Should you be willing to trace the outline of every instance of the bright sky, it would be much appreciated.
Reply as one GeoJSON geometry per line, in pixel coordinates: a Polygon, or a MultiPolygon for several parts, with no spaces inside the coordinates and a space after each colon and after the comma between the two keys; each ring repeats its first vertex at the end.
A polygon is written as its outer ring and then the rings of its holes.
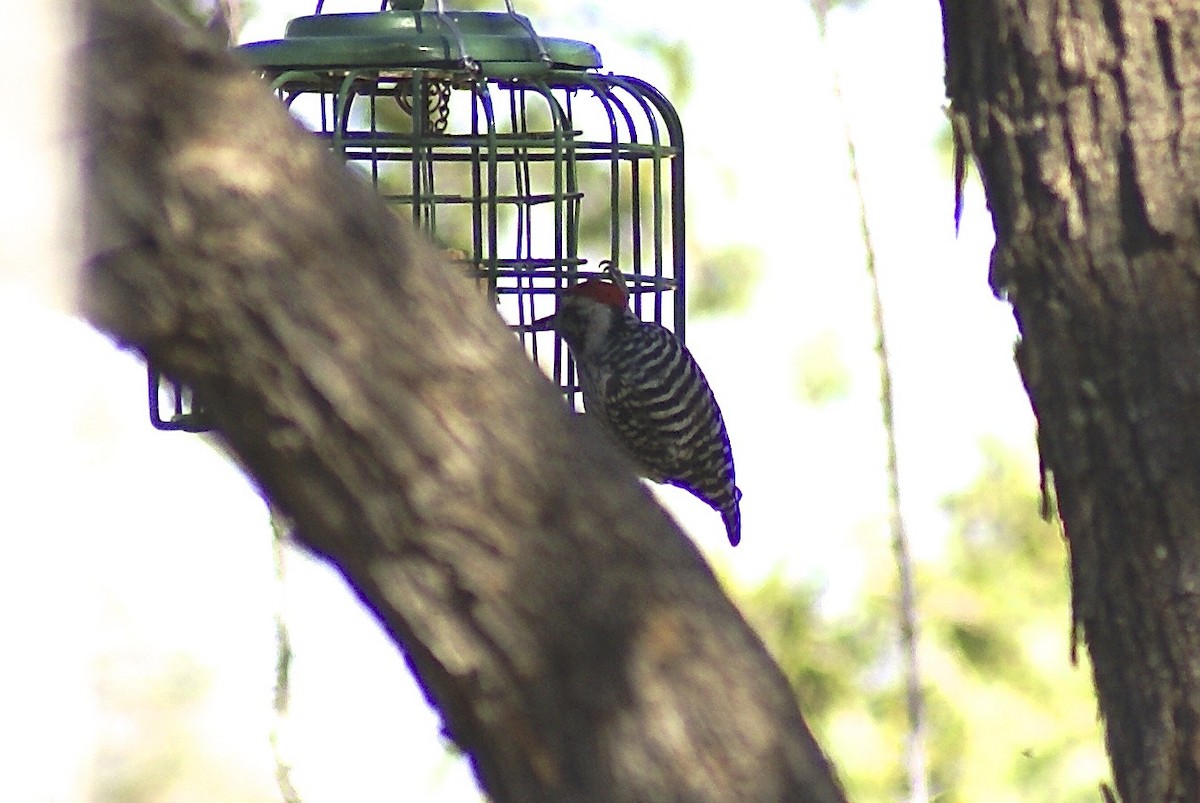
{"type": "MultiPolygon", "coordinates": [[[[612,0],[603,4],[559,3],[554,18],[534,21],[542,33],[588,39],[598,45],[609,69],[664,83],[653,60],[625,49],[609,31],[648,27],[687,40],[696,57],[693,99],[682,110],[688,146],[689,228],[708,247],[749,241],[764,254],[764,277],[747,316],[691,322],[688,340],[726,411],[744,494],[744,543],[730,551],[716,514],[680,491],[663,494],[704,550],[736,578],[750,583],[775,567],[825,582],[834,601],[852,594],[865,551],[887,551],[883,457],[868,291],[838,112],[830,90],[831,58],[837,62],[859,151],[879,260],[895,374],[904,514],[921,553],[934,552],[945,530],[938,500],[975,476],[980,437],[993,434],[1032,453],[1032,418],[1011,360],[1014,327],[1006,306],[993,300],[985,282],[991,233],[982,198],[972,186],[961,239],[953,238],[950,183],[932,148],[942,120],[940,19],[936,2],[881,0],[831,18],[832,56],[820,47],[804,2],[763,0],[750,11],[698,12],[694,3],[612,0]],[[849,399],[814,409],[799,402],[794,390],[796,354],[807,344],[833,335],[853,379],[849,399]]],[[[151,430],[146,418],[143,368],[83,324],[66,315],[58,278],[69,268],[70,215],[48,191],[69,147],[49,110],[6,130],[7,206],[0,222],[0,344],[9,383],[0,406],[0,486],[7,490],[0,526],[5,558],[0,563],[0,763],[21,756],[19,766],[0,767],[0,800],[83,800],[91,739],[127,722],[101,717],[92,685],[97,661],[164,661],[184,653],[208,668],[210,693],[199,720],[204,758],[192,772],[246,772],[236,783],[272,794],[268,734],[274,659],[272,617],[276,600],[266,513],[247,481],[199,437],[151,430]]],[[[380,800],[477,801],[470,774],[439,747],[436,726],[396,652],[331,572],[301,555],[292,555],[285,595],[294,641],[293,716],[284,733],[297,784],[307,802],[380,800]]],[[[312,0],[265,0],[243,41],[278,37],[287,18],[311,12],[312,0]]],[[[26,26],[9,26],[0,37],[3,66],[27,71],[34,56],[26,26]]],[[[44,23],[53,4],[22,4],[30,23],[44,23]]],[[[369,9],[373,3],[329,0],[326,11],[369,9]]]]}

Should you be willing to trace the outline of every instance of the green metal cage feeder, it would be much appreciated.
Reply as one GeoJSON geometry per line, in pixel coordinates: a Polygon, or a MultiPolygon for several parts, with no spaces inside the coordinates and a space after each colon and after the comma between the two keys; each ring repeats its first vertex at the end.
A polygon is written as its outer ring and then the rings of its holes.
{"type": "MultiPolygon", "coordinates": [[[[565,347],[552,332],[529,332],[527,324],[554,311],[557,293],[588,277],[617,273],[625,281],[635,313],[684,335],[684,172],[682,127],[673,106],[663,94],[642,79],[601,72],[600,54],[587,42],[540,36],[508,0],[502,12],[448,12],[438,0],[434,10],[424,11],[421,0],[382,2],[379,11],[324,14],[321,0],[312,15],[290,20],[283,39],[242,45],[236,52],[264,77],[293,115],[371,182],[394,210],[424,231],[488,291],[535,361],[573,398],[579,389],[565,347]]],[[[150,366],[151,421],[157,428],[199,431],[208,428],[200,401],[150,366]]]]}

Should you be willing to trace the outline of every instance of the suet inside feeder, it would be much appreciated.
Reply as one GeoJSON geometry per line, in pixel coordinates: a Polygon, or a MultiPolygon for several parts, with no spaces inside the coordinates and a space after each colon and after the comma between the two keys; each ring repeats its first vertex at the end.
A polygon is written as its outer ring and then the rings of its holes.
{"type": "MultiPolygon", "coordinates": [[[[553,312],[560,291],[586,278],[618,271],[628,290],[634,312],[684,335],[684,285],[683,138],[679,117],[666,97],[642,79],[601,72],[600,53],[588,42],[543,36],[506,1],[504,11],[478,12],[423,10],[420,0],[396,0],[364,13],[325,13],[319,1],[314,14],[289,21],[282,39],[242,45],[236,52],[264,77],[293,115],[376,187],[383,199],[432,238],[488,292],[535,359],[573,398],[579,389],[564,347],[551,332],[532,332],[528,324],[553,312]]],[[[161,395],[152,391],[152,421],[162,428],[197,428],[203,410],[187,407],[187,389],[169,383],[161,395]],[[158,404],[163,396],[169,401],[165,414],[158,404]]]]}

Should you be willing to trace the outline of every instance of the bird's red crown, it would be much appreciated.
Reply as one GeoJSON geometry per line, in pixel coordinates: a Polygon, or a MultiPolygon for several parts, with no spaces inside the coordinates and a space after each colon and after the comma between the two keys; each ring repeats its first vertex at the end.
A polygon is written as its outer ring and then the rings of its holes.
{"type": "Polygon", "coordinates": [[[592,278],[570,288],[565,293],[570,296],[588,298],[600,303],[623,309],[626,307],[626,295],[623,290],[612,282],[607,280],[592,278]]]}

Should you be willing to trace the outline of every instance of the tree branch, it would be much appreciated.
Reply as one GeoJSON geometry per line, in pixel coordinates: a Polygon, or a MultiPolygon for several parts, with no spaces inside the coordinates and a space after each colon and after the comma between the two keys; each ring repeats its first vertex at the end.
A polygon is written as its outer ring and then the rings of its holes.
{"type": "Polygon", "coordinates": [[[90,320],[198,391],[220,439],[276,507],[292,518],[303,544],[333,562],[402,647],[453,738],[470,757],[482,786],[495,800],[843,800],[842,794],[779,671],[693,547],[599,434],[568,410],[482,297],[297,124],[250,73],[199,34],[180,28],[143,1],[95,0],[90,9],[86,77],[90,254],[84,282],[90,320]]]}

